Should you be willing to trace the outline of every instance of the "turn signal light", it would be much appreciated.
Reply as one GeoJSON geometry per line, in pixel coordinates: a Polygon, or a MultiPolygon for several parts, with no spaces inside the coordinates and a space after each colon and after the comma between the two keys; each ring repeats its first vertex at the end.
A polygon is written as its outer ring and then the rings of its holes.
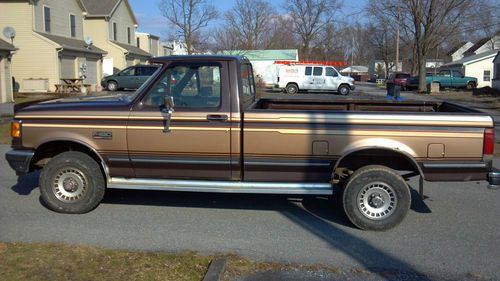
{"type": "Polygon", "coordinates": [[[19,138],[21,135],[21,123],[17,121],[13,121],[12,123],[11,121],[11,137],[14,138],[19,138]]]}
{"type": "Polygon", "coordinates": [[[492,155],[494,152],[495,137],[494,136],[494,129],[492,128],[486,128],[484,132],[483,151],[483,155],[492,155]]]}

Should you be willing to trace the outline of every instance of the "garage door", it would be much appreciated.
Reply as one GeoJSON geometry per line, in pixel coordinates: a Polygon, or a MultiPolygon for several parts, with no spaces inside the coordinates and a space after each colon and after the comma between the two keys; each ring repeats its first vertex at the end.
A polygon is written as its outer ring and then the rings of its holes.
{"type": "Polygon", "coordinates": [[[89,84],[94,84],[98,83],[97,78],[97,61],[98,60],[94,59],[87,58],[86,63],[86,78],[84,81],[84,83],[89,84]]]}
{"type": "Polygon", "coordinates": [[[75,57],[66,56],[62,56],[60,59],[61,68],[61,78],[77,78],[75,71],[75,57]]]}

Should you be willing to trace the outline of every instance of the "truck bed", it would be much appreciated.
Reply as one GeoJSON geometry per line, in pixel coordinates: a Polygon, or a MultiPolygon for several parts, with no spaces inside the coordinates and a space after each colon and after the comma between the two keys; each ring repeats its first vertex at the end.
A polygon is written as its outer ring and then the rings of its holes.
{"type": "Polygon", "coordinates": [[[348,99],[302,99],[291,98],[287,99],[275,98],[262,98],[252,105],[250,109],[293,110],[333,111],[376,112],[436,112],[459,113],[481,113],[479,111],[452,103],[446,102],[407,101],[399,102],[376,100],[348,99]]]}

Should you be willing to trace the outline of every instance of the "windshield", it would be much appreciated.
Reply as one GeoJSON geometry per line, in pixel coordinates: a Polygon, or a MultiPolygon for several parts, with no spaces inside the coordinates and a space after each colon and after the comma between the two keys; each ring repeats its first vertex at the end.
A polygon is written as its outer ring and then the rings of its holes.
{"type": "Polygon", "coordinates": [[[123,99],[129,101],[129,102],[133,100],[137,97],[139,93],[141,93],[148,84],[153,80],[154,80],[159,73],[161,71],[162,67],[158,67],[154,72],[138,89],[132,94],[124,96],[123,99]]]}

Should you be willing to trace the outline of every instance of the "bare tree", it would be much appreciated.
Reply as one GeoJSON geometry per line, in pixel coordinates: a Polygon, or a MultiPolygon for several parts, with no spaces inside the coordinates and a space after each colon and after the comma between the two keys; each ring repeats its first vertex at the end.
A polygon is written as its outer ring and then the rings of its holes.
{"type": "Polygon", "coordinates": [[[373,51],[376,58],[381,59],[384,63],[384,70],[385,78],[387,78],[389,71],[397,69],[395,66],[395,51],[394,46],[395,46],[393,33],[390,31],[390,27],[387,21],[382,20],[374,24],[370,24],[367,28],[369,41],[373,51]]]}
{"type": "Polygon", "coordinates": [[[293,21],[291,17],[287,15],[279,15],[275,14],[272,18],[270,24],[271,28],[269,32],[268,37],[269,37],[265,46],[266,49],[288,49],[297,48],[297,41],[296,35],[294,32],[294,25],[293,21]]]}
{"type": "Polygon", "coordinates": [[[326,25],[332,22],[335,14],[340,8],[340,2],[336,0],[287,0],[286,7],[294,23],[295,31],[302,43],[301,49],[302,57],[309,59],[311,55],[310,50],[312,44],[320,33],[322,32],[326,25]]]}
{"type": "Polygon", "coordinates": [[[203,42],[201,33],[204,28],[207,27],[210,22],[217,18],[218,14],[213,5],[205,0],[161,0],[159,3],[159,8],[163,15],[173,26],[177,28],[178,36],[183,39],[186,45],[188,54],[192,54],[195,49],[196,45],[203,42]]]}
{"type": "Polygon", "coordinates": [[[226,12],[224,16],[225,20],[225,25],[229,32],[236,33],[239,39],[241,48],[247,50],[263,48],[265,45],[267,40],[267,36],[271,28],[270,25],[274,11],[273,6],[267,2],[262,0],[237,0],[233,8],[226,12]]]}

